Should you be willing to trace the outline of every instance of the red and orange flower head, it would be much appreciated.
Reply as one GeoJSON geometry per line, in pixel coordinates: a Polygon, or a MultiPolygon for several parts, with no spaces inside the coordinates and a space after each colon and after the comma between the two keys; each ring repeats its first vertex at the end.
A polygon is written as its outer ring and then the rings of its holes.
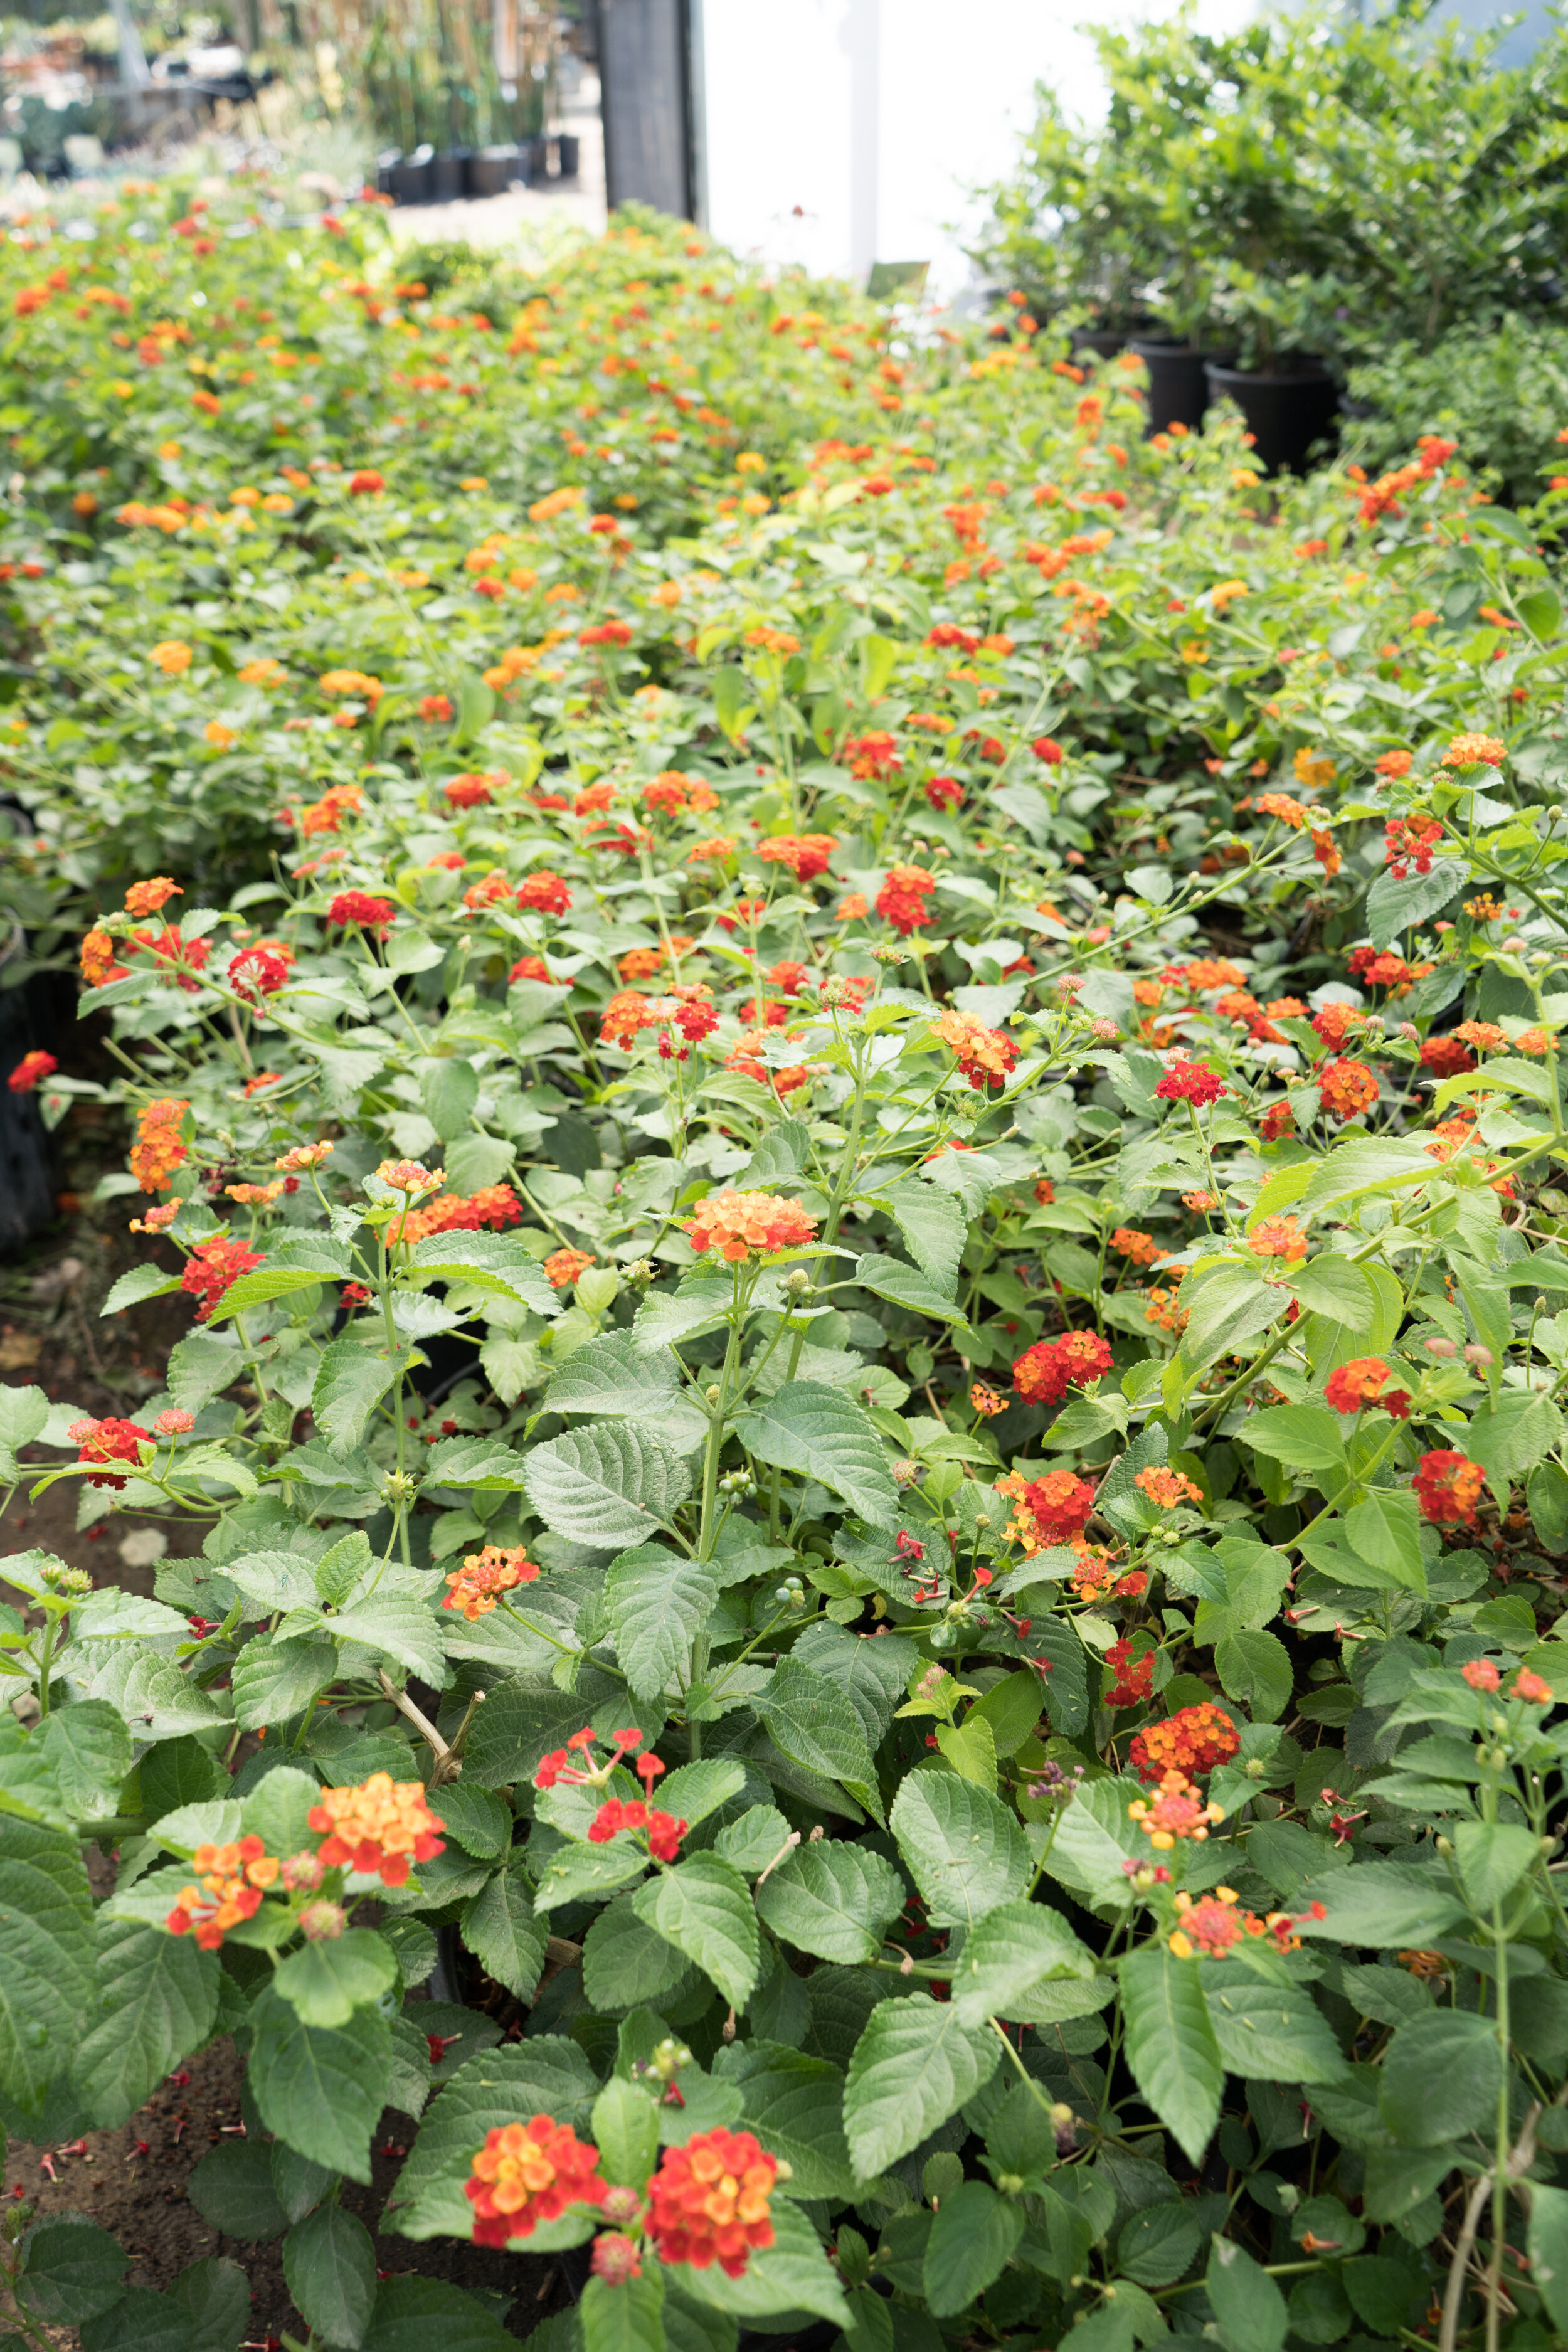
{"type": "Polygon", "coordinates": [[[572,891],[563,878],[548,869],[542,868],[528,876],[517,892],[518,904],[532,911],[559,916],[569,911],[574,902],[572,891]]]}
{"type": "Polygon", "coordinates": [[[906,937],[932,920],[925,902],[937,885],[935,877],[922,866],[900,864],[891,867],[875,900],[876,909],[900,936],[906,937]]]}
{"type": "Polygon", "coordinates": [[[195,1319],[205,1324],[234,1283],[263,1264],[263,1255],[219,1233],[198,1245],[187,1261],[180,1279],[180,1290],[201,1300],[195,1319]]]}
{"type": "Polygon", "coordinates": [[[469,1622],[494,1610],[499,1595],[520,1585],[536,1580],[542,1573],[538,1565],[528,1559],[522,1547],[506,1548],[487,1545],[481,1552],[465,1557],[460,1568],[446,1572],[446,1581],[450,1589],[441,1601],[445,1609],[459,1611],[469,1622]]]}
{"type": "Polygon", "coordinates": [[[1013,1503],[1012,1515],[1004,1531],[1005,1539],[1021,1544],[1027,1557],[1050,1547],[1072,1545],[1080,1536],[1094,1508],[1095,1488],[1066,1468],[1050,1471],[1038,1480],[1026,1481],[1016,1471],[995,1481],[995,1491],[1013,1503]]]}
{"type": "Polygon", "coordinates": [[[1180,1769],[1172,1768],[1159,1777],[1158,1792],[1152,1800],[1136,1799],[1128,1807],[1129,1817],[1140,1823],[1156,1851],[1170,1852],[1182,1841],[1205,1842],[1210,1826],[1225,1820],[1225,1810],[1216,1804],[1205,1802],[1201,1793],[1180,1769]]]}
{"type": "Polygon", "coordinates": [[[814,1239],[819,1219],[793,1201],[762,1192],[721,1192],[708,1197],[683,1227],[695,1252],[717,1250],[725,1260],[739,1264],[768,1254],[808,1245],[814,1239]]]}
{"type": "Polygon", "coordinates": [[[1378,1097],[1378,1082],[1373,1072],[1360,1060],[1342,1057],[1322,1066],[1316,1078],[1323,1108],[1342,1125],[1376,1103],[1378,1097]]]}
{"type": "Polygon", "coordinates": [[[1155,1085],[1154,1093],[1159,1099],[1186,1101],[1197,1107],[1206,1106],[1230,1092],[1211,1069],[1202,1065],[1182,1061],[1170,1064],[1155,1085]]]}
{"type": "Polygon", "coordinates": [[[1110,1370],[1114,1360],[1109,1344],[1098,1334],[1086,1331],[1068,1331],[1053,1339],[1036,1342],[1013,1365],[1014,1386],[1027,1402],[1047,1404],[1058,1403],[1069,1387],[1087,1387],[1110,1370]]]}
{"type": "Polygon", "coordinates": [[[1479,1502],[1485,1488],[1486,1475],[1483,1467],[1455,1450],[1438,1449],[1424,1454],[1414,1475],[1413,1486],[1422,1517],[1434,1526],[1475,1525],[1479,1502]]]}
{"type": "Polygon", "coordinates": [[[125,893],[125,908],[134,919],[144,919],[158,911],[173,896],[183,895],[182,888],[169,877],[160,877],[132,885],[125,893]]]}
{"type": "Polygon", "coordinates": [[[1188,1504],[1202,1504],[1202,1491],[1185,1474],[1161,1465],[1139,1471],[1132,1483],[1160,1509],[1174,1509],[1188,1504]]]}
{"type": "Polygon", "coordinates": [[[204,1949],[218,1949],[227,1931],[256,1914],[262,1902],[264,1890],[277,1883],[281,1866],[278,1858],[267,1856],[261,1837],[252,1834],[218,1847],[209,1843],[198,1846],[192,1859],[199,1881],[183,1888],[163,1924],[171,1933],[181,1935],[194,1931],[195,1941],[204,1949]]]}
{"type": "Polygon", "coordinates": [[[443,796],[452,809],[461,810],[489,803],[493,798],[490,778],[481,772],[465,772],[451,778],[442,787],[443,796]]]}
{"type": "Polygon", "coordinates": [[[357,890],[351,890],[335,896],[327,908],[325,921],[329,927],[358,928],[368,934],[382,939],[385,938],[395,921],[396,908],[391,901],[357,890]]]}
{"type": "Polygon", "coordinates": [[[563,1246],[549,1255],[543,1262],[543,1269],[553,1288],[563,1290],[575,1283],[581,1275],[596,1262],[592,1255],[569,1246],[563,1246]]]}
{"type": "Polygon", "coordinates": [[[186,1099],[164,1097],[145,1106],[139,1116],[137,1135],[130,1154],[131,1170],[144,1193],[163,1190],[189,1152],[180,1135],[181,1125],[190,1106],[186,1099]]]}
{"type": "Polygon", "coordinates": [[[1501,767],[1507,756],[1506,746],[1500,739],[1478,732],[1461,732],[1453,738],[1442,756],[1442,765],[1453,768],[1481,764],[1501,767]]]}
{"type": "Polygon", "coordinates": [[[1441,1080],[1476,1069],[1476,1060],[1465,1043],[1451,1034],[1440,1034],[1425,1039],[1420,1051],[1418,1066],[1441,1080]]]}
{"type": "MultiPolygon", "coordinates": [[[[140,1466],[140,1443],[149,1442],[149,1433],[130,1421],[110,1417],[100,1420],[84,1419],[72,1423],[68,1430],[68,1440],[78,1445],[79,1463],[126,1463],[133,1468],[140,1466]]],[[[127,1483],[125,1476],[111,1471],[89,1473],[87,1483],[96,1487],[121,1490],[127,1483]]]]}
{"type": "Polygon", "coordinates": [[[542,2223],[555,2221],[572,2206],[603,2207],[607,2187],[599,2169],[599,2151],[591,2144],[578,2141],[573,2128],[538,2113],[527,2122],[491,2128],[481,2149],[474,2155],[465,2194],[475,2210],[471,2233],[476,2243],[502,2248],[513,2238],[528,2238],[542,2223]]]}
{"type": "Polygon", "coordinates": [[[648,2191],[647,2229],[661,2261],[706,2269],[716,2263],[731,2278],[742,2276],[753,2250],[763,2251],[775,2242],[769,2200],[781,2168],[751,2133],[717,2129],[693,2136],[683,2147],[668,2147],[648,2191]]]}
{"type": "Polygon", "coordinates": [[[1102,1695],[1102,1703],[1108,1709],[1118,1710],[1146,1703],[1152,1697],[1154,1652],[1151,1649],[1136,1658],[1132,1656],[1131,1643],[1124,1636],[1111,1644],[1106,1653],[1106,1661],[1113,1678],[1110,1687],[1102,1695]]]}
{"type": "Polygon", "coordinates": [[[7,1080],[8,1090],[16,1095],[35,1091],[41,1083],[55,1073],[58,1066],[57,1057],[44,1050],[35,1049],[26,1054],[11,1072],[7,1080]]]}
{"type": "Polygon", "coordinates": [[[1017,1058],[1017,1049],[1005,1034],[967,1015],[949,1010],[932,1025],[931,1034],[953,1051],[959,1067],[973,1089],[983,1093],[1005,1087],[1017,1058]]]}
{"type": "Polygon", "coordinates": [[[1371,1407],[1381,1406],[1395,1419],[1408,1418],[1411,1400],[1408,1391],[1403,1389],[1389,1390],[1386,1385],[1392,1374],[1388,1364],[1377,1357],[1352,1360],[1332,1371],[1324,1385],[1325,1401],[1342,1413],[1353,1413],[1371,1407]]]}
{"type": "Polygon", "coordinates": [[[1144,1783],[1157,1782],[1173,1770],[1194,1778],[1206,1774],[1239,1752],[1239,1737],[1231,1719],[1211,1701],[1183,1708],[1162,1722],[1151,1724],[1133,1736],[1129,1758],[1144,1783]]]}
{"type": "Polygon", "coordinates": [[[310,1828],[327,1833],[318,1854],[327,1867],[347,1867],[361,1873],[376,1873],[386,1885],[401,1885],[407,1880],[413,1863],[430,1860],[446,1849],[437,1833],[446,1824],[429,1811],[425,1785],[416,1780],[395,1784],[387,1771],[378,1771],[356,1787],[322,1789],[321,1801],[306,1815],[310,1828]]]}
{"type": "Polygon", "coordinates": [[[755,845],[753,853],[761,861],[783,863],[800,883],[814,879],[826,871],[831,855],[837,845],[837,837],[826,835],[769,836],[755,845]]]}
{"type": "Polygon", "coordinates": [[[1182,1925],[1168,1939],[1170,1950],[1178,1958],[1222,1957],[1238,1944],[1246,1931],[1245,1921],[1236,1907],[1238,1898],[1232,1889],[1219,1887],[1196,1900],[1184,1892],[1176,1895],[1175,1905],[1182,1925]]]}

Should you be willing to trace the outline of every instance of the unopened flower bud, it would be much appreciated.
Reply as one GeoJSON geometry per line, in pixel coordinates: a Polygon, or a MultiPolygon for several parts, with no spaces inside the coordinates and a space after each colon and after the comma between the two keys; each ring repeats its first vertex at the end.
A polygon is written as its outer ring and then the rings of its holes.
{"type": "Polygon", "coordinates": [[[1458,1352],[1457,1344],[1450,1339],[1444,1337],[1432,1337],[1424,1341],[1425,1349],[1435,1357],[1446,1360],[1455,1357],[1458,1352]]]}
{"type": "Polygon", "coordinates": [[[1120,1034],[1116,1023],[1109,1018],[1101,1017],[1094,1020],[1091,1025],[1091,1034],[1098,1042],[1106,1043],[1113,1042],[1120,1034]]]}
{"type": "Polygon", "coordinates": [[[1507,953],[1523,953],[1527,947],[1527,941],[1521,936],[1516,934],[1502,941],[1502,952],[1507,953]]]}
{"type": "Polygon", "coordinates": [[[918,1462],[910,1459],[901,1459],[894,1463],[892,1474],[895,1481],[900,1486],[909,1486],[918,1482],[922,1475],[921,1466],[918,1462]]]}
{"type": "Polygon", "coordinates": [[[1466,1361],[1478,1366],[1489,1366],[1494,1360],[1491,1349],[1481,1342],[1473,1342],[1464,1345],[1463,1353],[1466,1361]]]}
{"type": "Polygon", "coordinates": [[[1258,1756],[1247,1759],[1242,1768],[1247,1777],[1260,1780],[1265,1777],[1267,1768],[1263,1759],[1258,1756]]]}
{"type": "Polygon", "coordinates": [[[622,2232],[601,2231],[595,2238],[590,2261],[593,2276],[613,2286],[622,2286],[642,2275],[640,2251],[636,2242],[622,2232]]]}
{"type": "Polygon", "coordinates": [[[1009,2196],[1016,2196],[1023,2192],[1025,2186],[1025,2178],[1020,2174],[1006,2172],[995,2176],[995,2187],[1000,2193],[1009,2196]]]}
{"type": "Polygon", "coordinates": [[[381,1490],[382,1499],[393,1506],[411,1502],[418,1491],[418,1480],[407,1473],[392,1471],[384,1478],[381,1490]]]}
{"type": "Polygon", "coordinates": [[[646,1289],[657,1278],[657,1267],[647,1259],[638,1259],[625,1268],[625,1278],[635,1286],[646,1289]]]}
{"type": "Polygon", "coordinates": [[[312,1892],[321,1885],[326,1872],[318,1853],[311,1851],[302,1851],[284,1859],[281,1867],[280,1875],[283,1887],[289,1892],[312,1892]]]}
{"type": "Polygon", "coordinates": [[[708,1386],[705,1391],[706,1402],[712,1406],[717,1406],[721,1401],[721,1391],[720,1385],[715,1383],[708,1386]]]}
{"type": "Polygon", "coordinates": [[[616,2184],[606,2190],[602,2209],[607,2220],[619,2224],[626,2224],[636,2220],[641,2208],[641,2200],[636,2189],[624,2184],[616,2184]]]}
{"type": "Polygon", "coordinates": [[[343,1934],[347,1922],[347,1915],[342,1906],[329,1900],[321,1899],[306,1906],[300,1914],[300,1924],[304,1936],[310,1941],[333,1940],[343,1934]]]}
{"type": "Polygon", "coordinates": [[[787,1297],[797,1304],[803,1302],[810,1293],[813,1286],[810,1274],[805,1269],[797,1267],[785,1276],[781,1286],[787,1297]]]}
{"type": "Polygon", "coordinates": [[[67,1598],[83,1597],[93,1591],[92,1580],[86,1570],[56,1561],[49,1561],[45,1564],[40,1572],[40,1580],[49,1589],[67,1598]]]}

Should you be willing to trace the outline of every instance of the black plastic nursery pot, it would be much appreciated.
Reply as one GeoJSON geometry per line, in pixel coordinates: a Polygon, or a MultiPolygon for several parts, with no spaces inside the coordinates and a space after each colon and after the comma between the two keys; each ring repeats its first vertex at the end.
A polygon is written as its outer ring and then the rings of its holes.
{"type": "Polygon", "coordinates": [[[1310,449],[1332,432],[1339,409],[1339,390],[1325,368],[1316,362],[1299,361],[1278,373],[1254,373],[1207,362],[1206,372],[1213,396],[1228,396],[1240,408],[1258,456],[1268,473],[1305,472],[1310,449]]]}
{"type": "Polygon", "coordinates": [[[398,158],[390,170],[390,192],[398,205],[419,205],[432,201],[435,185],[435,154],[433,147],[426,143],[398,158]]]}
{"type": "Polygon", "coordinates": [[[1193,432],[1200,430],[1213,395],[1208,374],[1208,365],[1227,366],[1235,354],[1228,352],[1206,352],[1197,347],[1173,340],[1134,337],[1127,347],[1143,362],[1149,379],[1147,400],[1149,417],[1144,437],[1179,425],[1193,432]]]}
{"type": "Polygon", "coordinates": [[[503,194],[513,184],[526,177],[526,160],[522,150],[515,144],[498,144],[481,148],[470,157],[468,171],[470,194],[482,197],[503,194]]]}
{"type": "Polygon", "coordinates": [[[469,194],[469,168],[473,152],[465,147],[436,153],[433,165],[433,191],[435,202],[443,203],[464,200],[469,194]]]}
{"type": "Polygon", "coordinates": [[[1069,344],[1074,354],[1087,352],[1107,360],[1114,358],[1128,349],[1132,330],[1097,330],[1075,329],[1070,332],[1069,344]]]}
{"type": "Polygon", "coordinates": [[[580,170],[580,139],[578,135],[562,133],[557,140],[559,178],[563,180],[576,180],[580,170]]]}

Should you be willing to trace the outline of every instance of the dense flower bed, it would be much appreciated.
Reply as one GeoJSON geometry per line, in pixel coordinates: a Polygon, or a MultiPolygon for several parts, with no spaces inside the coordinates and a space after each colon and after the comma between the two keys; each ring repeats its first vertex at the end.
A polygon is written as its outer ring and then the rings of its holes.
{"type": "MultiPolygon", "coordinates": [[[[221,2031],[247,2048],[253,2135],[203,2159],[191,2193],[215,2217],[271,2195],[296,2301],[322,2341],[376,2348],[417,2313],[330,2189],[363,2178],[383,2106],[423,2116],[391,2213],[406,2235],[594,2251],[564,2343],[733,2347],[738,2325],[836,2324],[851,2342],[1282,2343],[1548,2341],[1568,2323],[1561,1804],[1568,1258],[1559,1249],[1563,935],[1553,513],[1496,515],[1438,443],[1383,479],[1264,484],[1236,426],[1144,441],[1135,370],[1083,375],[1017,319],[985,337],[748,275],[680,230],[637,224],[488,305],[398,282],[363,222],[276,243],[192,211],[166,235],[7,251],[15,427],[10,787],[28,814],[7,887],[43,960],[68,936],[120,1083],[21,1065],[47,1117],[110,1091],[131,1120],[128,1171],[101,1188],[146,1245],[107,1311],[181,1292],[192,1324],[136,1419],[96,1420],[11,1388],[0,1433],[31,1488],[75,1477],[82,1517],[156,1509],[205,1530],[142,1602],[28,1554],[3,1654],[34,1697],[0,1737],[0,2088],[7,2126],[47,2137],[126,2117],[180,2055],[221,2031]],[[404,1996],[427,1979],[445,1928],[501,1995],[449,2064],[404,1996]],[[95,1913],[81,1841],[120,1854],[95,1913]]],[[[117,2352],[153,2323],[85,2223],[29,2242],[20,2299],[117,2352]]],[[[445,2316],[500,2343],[496,2321],[454,2293],[445,2316]]]]}

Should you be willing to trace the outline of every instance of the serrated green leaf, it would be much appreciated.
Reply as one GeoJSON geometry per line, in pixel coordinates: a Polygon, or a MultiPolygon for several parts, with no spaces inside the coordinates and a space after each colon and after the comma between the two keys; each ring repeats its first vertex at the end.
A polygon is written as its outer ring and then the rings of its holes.
{"type": "Polygon", "coordinates": [[[740,1874],[715,1853],[697,1853],[643,1885],[633,1898],[638,1917],[679,1949],[710,1979],[732,2007],[742,2009],[757,1979],[761,1946],[749,1891],[740,1874]]]}
{"type": "Polygon", "coordinates": [[[891,1811],[890,1822],[902,1858],[927,1905],[930,1923],[933,1927],[973,1927],[990,1912],[1023,1895],[1034,1870],[1027,1842],[1016,1816],[993,1794],[952,1772],[913,1772],[904,1780],[891,1811]]]}
{"type": "Polygon", "coordinates": [[[818,1480],[842,1496],[855,1513],[875,1523],[896,1522],[899,1498],[887,1463],[883,1444],[864,1411],[842,1391],[811,1381],[794,1381],[739,1417],[735,1433],[754,1460],[818,1480]]]}
{"type": "Polygon", "coordinates": [[[377,2279],[374,2242],[362,2221],[337,2204],[325,2204],[291,2228],[281,2249],[284,2273],[292,2299],[317,2338],[335,2347],[356,2348],[362,2341],[374,2305],[377,2279]]]}
{"type": "Polygon", "coordinates": [[[307,2025],[277,1990],[267,1990],[253,2009],[254,2037],[247,2078],[264,2125],[300,2154],[367,2184],[371,2177],[370,2139],[384,2101],[390,2058],[388,2021],[373,2009],[356,2009],[343,2028],[325,2029],[307,2025]]]}
{"type": "Polygon", "coordinates": [[[219,1970],[216,1955],[197,1950],[193,1939],[174,1937],[162,1928],[113,1919],[100,1913],[97,1924],[100,2001],[97,2012],[78,2021],[80,2036],[71,2070],[76,2085],[96,2125],[110,2128],[126,2121],[150,2096],[182,2057],[205,2042],[216,2016],[219,1970]]]}
{"type": "Polygon", "coordinates": [[[882,2001],[873,2010],[850,2057],[844,2095],[845,2128],[857,2177],[867,2180],[887,2170],[969,2100],[994,2072],[1001,2054],[990,2029],[965,2027],[950,2002],[938,2004],[921,1993],[882,2001]]]}
{"type": "Polygon", "coordinates": [[[684,1459],[636,1423],[607,1422],[572,1431],[532,1449],[527,1460],[527,1492],[532,1507],[554,1533],[602,1549],[617,1549],[647,1541],[667,1525],[690,1489],[690,1474],[684,1459]]]}
{"type": "Polygon", "coordinates": [[[83,2018],[95,2014],[97,1982],[93,1910],[80,1845],[69,1833],[0,1814],[0,2092],[25,2113],[37,2113],[47,2084],[71,2065],[83,2018]]]}
{"type": "Polygon", "coordinates": [[[1127,2056],[1139,2089],[1157,2118],[1172,2131],[1191,2162],[1200,2165],[1218,2117],[1225,2070],[1204,1995],[1201,1962],[1195,1958],[1182,1959],[1161,1944],[1132,1952],[1121,1964],[1127,2056]]]}
{"type": "Polygon", "coordinates": [[[535,1924],[533,1907],[526,1889],[515,1872],[503,1868],[496,1872],[481,1894],[470,1900],[462,1916],[461,1932],[464,1944],[478,1958],[490,1977],[521,2000],[531,2000],[544,1962],[546,1933],[535,1924]]]}
{"type": "Polygon", "coordinates": [[[926,2245],[923,2270],[926,2300],[934,2317],[954,2317],[997,2279],[1019,2244],[1026,2225],[1022,2205],[1002,2198],[993,2188],[979,2179],[968,2179],[941,2200],[926,2245]]]}
{"type": "Polygon", "coordinates": [[[658,1547],[642,1546],[612,1561],[604,1587],[604,1602],[616,1635],[617,1659],[636,1697],[652,1698],[689,1670],[693,1639],[717,1603],[720,1583],[710,1570],[658,1547]]]}
{"type": "Polygon", "coordinates": [[[887,1929],[902,1911],[905,1898],[902,1880],[883,1855],[845,1840],[825,1839],[798,1847],[769,1874],[754,1896],[758,1914],[777,1937],[798,1948],[831,1961],[865,1962],[879,1957],[887,1929]]]}
{"type": "Polygon", "coordinates": [[[880,1822],[882,1816],[875,1764],[852,1703],[830,1678],[786,1655],[775,1668],[765,1687],[752,1701],[780,1752],[805,1770],[844,1786],[852,1797],[880,1822]]]}

